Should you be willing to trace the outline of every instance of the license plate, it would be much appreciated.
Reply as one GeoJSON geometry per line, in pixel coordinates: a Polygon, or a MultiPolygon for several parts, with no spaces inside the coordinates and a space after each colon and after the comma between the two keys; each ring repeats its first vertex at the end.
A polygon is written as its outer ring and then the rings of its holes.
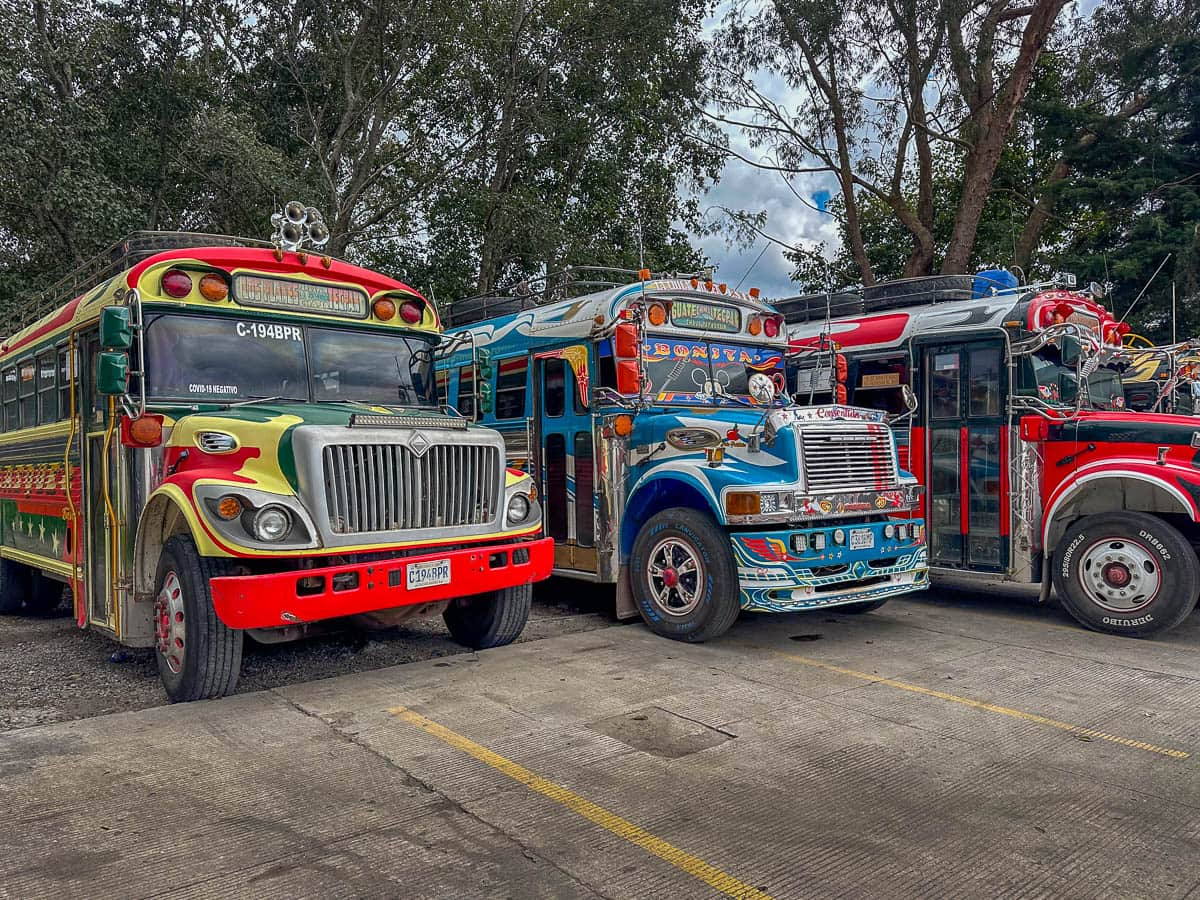
{"type": "Polygon", "coordinates": [[[425,562],[408,564],[406,578],[407,588],[411,590],[449,584],[451,579],[449,558],[425,562]]]}
{"type": "Polygon", "coordinates": [[[851,529],[849,535],[849,547],[851,550],[864,549],[869,549],[874,547],[874,534],[872,530],[868,528],[861,528],[859,529],[851,529]]]}

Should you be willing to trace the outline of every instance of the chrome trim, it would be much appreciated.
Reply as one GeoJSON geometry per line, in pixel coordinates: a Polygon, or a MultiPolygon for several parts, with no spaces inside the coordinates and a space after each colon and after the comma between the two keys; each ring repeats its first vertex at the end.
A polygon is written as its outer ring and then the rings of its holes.
{"type": "Polygon", "coordinates": [[[623,511],[626,506],[629,475],[629,439],[617,436],[611,426],[616,415],[594,418],[593,439],[598,449],[595,459],[596,473],[594,490],[597,494],[597,516],[594,543],[599,565],[598,580],[608,583],[618,582],[621,575],[620,535],[623,511]]]}
{"type": "Polygon", "coordinates": [[[898,485],[898,474],[891,430],[876,425],[846,421],[826,424],[807,423],[798,429],[802,468],[806,493],[812,495],[876,489],[880,490],[898,485]]]}
{"type": "Polygon", "coordinates": [[[454,431],[450,429],[350,428],[335,426],[301,426],[295,429],[293,442],[300,497],[314,519],[323,543],[330,547],[367,544],[399,543],[415,539],[462,538],[501,532],[505,478],[504,449],[500,435],[486,428],[454,431]],[[411,445],[418,434],[426,448],[418,453],[411,445]]]}

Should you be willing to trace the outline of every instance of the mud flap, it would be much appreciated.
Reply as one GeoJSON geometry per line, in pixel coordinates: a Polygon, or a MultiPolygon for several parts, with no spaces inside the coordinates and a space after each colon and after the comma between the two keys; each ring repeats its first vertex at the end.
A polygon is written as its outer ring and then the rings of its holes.
{"type": "Polygon", "coordinates": [[[616,587],[616,604],[615,613],[618,620],[626,620],[639,617],[639,613],[636,607],[632,592],[629,569],[628,565],[620,565],[616,587]]]}

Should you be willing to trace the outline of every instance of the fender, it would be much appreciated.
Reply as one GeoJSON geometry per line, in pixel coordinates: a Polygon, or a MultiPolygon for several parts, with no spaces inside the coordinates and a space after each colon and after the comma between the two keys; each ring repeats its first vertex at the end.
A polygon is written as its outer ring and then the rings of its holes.
{"type": "Polygon", "coordinates": [[[1089,484],[1108,479],[1125,478],[1153,485],[1166,493],[1178,502],[1180,509],[1186,512],[1194,522],[1200,520],[1200,514],[1195,501],[1165,476],[1176,473],[1174,467],[1164,467],[1139,459],[1108,458],[1081,467],[1072,475],[1063,480],[1048,499],[1047,510],[1042,523],[1041,538],[1043,548],[1047,548],[1047,537],[1056,515],[1064,504],[1075,497],[1089,484]]]}

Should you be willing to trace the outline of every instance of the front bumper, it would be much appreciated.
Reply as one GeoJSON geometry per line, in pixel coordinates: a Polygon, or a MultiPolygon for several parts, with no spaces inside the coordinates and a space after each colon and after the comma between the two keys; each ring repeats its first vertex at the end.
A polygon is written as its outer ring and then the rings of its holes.
{"type": "Polygon", "coordinates": [[[544,538],[531,541],[479,545],[464,549],[436,551],[392,559],[267,574],[217,577],[210,580],[214,607],[220,620],[230,628],[242,629],[278,627],[463,597],[547,579],[553,566],[553,539],[544,538]],[[449,560],[450,577],[447,583],[408,589],[406,572],[410,566],[449,560]]]}
{"type": "Polygon", "coordinates": [[[857,525],[834,523],[825,527],[755,532],[736,532],[730,536],[738,571],[742,610],[782,612],[828,607],[846,603],[865,602],[929,587],[927,552],[924,540],[887,538],[884,531],[889,525],[924,526],[922,519],[880,521],[857,525]],[[851,532],[870,531],[872,547],[850,550],[851,532]],[[797,551],[792,537],[802,535],[807,539],[807,550],[797,551]],[[843,544],[834,543],[833,534],[840,529],[846,536],[843,544]],[[824,536],[824,549],[813,549],[817,534],[824,536]]]}

